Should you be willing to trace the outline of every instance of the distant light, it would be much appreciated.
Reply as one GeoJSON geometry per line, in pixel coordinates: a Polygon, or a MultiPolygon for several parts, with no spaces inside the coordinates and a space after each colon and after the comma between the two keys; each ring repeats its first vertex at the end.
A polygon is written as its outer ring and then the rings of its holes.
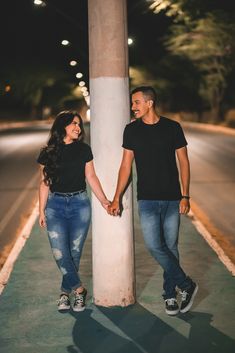
{"type": "Polygon", "coordinates": [[[73,60],[71,60],[70,63],[71,66],[76,66],[77,65],[77,61],[73,60]]]}
{"type": "Polygon", "coordinates": [[[45,6],[46,5],[44,1],[40,0],[34,0],[34,4],[39,6],[42,5],[40,6],[45,6]]]}
{"type": "Polygon", "coordinates": [[[86,117],[87,121],[90,121],[90,109],[88,109],[86,113],[86,117]]]}
{"type": "Polygon", "coordinates": [[[90,106],[90,95],[87,96],[83,98],[85,99],[85,100],[88,107],[90,106]]]}
{"type": "Polygon", "coordinates": [[[128,38],[128,45],[132,45],[133,43],[133,39],[132,38],[128,38]]]}
{"type": "Polygon", "coordinates": [[[81,88],[79,89],[83,92],[86,92],[87,91],[87,87],[85,86],[84,86],[81,88]]]}
{"type": "Polygon", "coordinates": [[[70,44],[71,43],[67,40],[62,40],[61,43],[63,46],[66,46],[70,44]]]}
{"type": "Polygon", "coordinates": [[[90,92],[86,91],[82,93],[84,97],[86,97],[90,94],[88,93],[90,92]]]}
{"type": "Polygon", "coordinates": [[[79,73],[76,74],[76,76],[78,79],[83,77],[83,74],[79,72],[79,73]]]}
{"type": "Polygon", "coordinates": [[[79,84],[80,88],[81,87],[85,86],[85,82],[84,81],[80,81],[79,84]]]}
{"type": "Polygon", "coordinates": [[[11,86],[10,85],[6,85],[5,88],[5,92],[9,92],[11,90],[11,86]]]}

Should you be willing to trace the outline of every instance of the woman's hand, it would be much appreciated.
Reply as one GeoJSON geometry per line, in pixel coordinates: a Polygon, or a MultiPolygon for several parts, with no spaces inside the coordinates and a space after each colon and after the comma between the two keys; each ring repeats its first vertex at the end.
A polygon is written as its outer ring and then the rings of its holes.
{"type": "Polygon", "coordinates": [[[109,205],[112,203],[110,201],[106,199],[107,200],[101,201],[102,208],[103,207],[107,212],[109,205]]]}
{"type": "Polygon", "coordinates": [[[44,212],[42,213],[40,213],[39,216],[39,223],[40,227],[45,228],[46,226],[46,217],[44,212]]]}

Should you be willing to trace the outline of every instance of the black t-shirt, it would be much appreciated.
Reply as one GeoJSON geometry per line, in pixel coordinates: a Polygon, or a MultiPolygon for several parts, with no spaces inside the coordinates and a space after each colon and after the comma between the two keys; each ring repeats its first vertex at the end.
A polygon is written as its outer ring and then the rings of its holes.
{"type": "Polygon", "coordinates": [[[181,198],[181,194],[178,171],[176,161],[175,150],[188,145],[182,129],[179,123],[164,117],[160,117],[160,120],[155,124],[146,124],[140,119],[137,120],[127,125],[124,131],[122,148],[133,150],[136,164],[137,174],[137,196],[138,200],[177,200],[181,198]]]}
{"type": "MultiPolygon", "coordinates": [[[[84,190],[86,189],[85,174],[85,164],[93,159],[92,152],[90,146],[80,141],[77,141],[70,144],[66,144],[62,146],[62,151],[60,160],[59,165],[58,177],[58,181],[54,182],[50,186],[50,191],[53,192],[64,192],[62,193],[84,190]]],[[[45,153],[41,152],[37,160],[38,163],[45,165],[45,153]]]]}

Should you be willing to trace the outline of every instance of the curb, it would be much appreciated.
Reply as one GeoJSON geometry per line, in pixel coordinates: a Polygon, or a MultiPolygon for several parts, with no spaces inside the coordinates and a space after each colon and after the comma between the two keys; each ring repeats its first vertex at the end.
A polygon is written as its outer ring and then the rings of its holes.
{"type": "Polygon", "coordinates": [[[26,242],[30,235],[32,229],[38,216],[38,205],[39,207],[38,201],[37,201],[30,216],[27,221],[19,235],[19,236],[11,251],[6,260],[0,272],[0,295],[1,295],[8,282],[9,279],[15,263],[26,242]]]}

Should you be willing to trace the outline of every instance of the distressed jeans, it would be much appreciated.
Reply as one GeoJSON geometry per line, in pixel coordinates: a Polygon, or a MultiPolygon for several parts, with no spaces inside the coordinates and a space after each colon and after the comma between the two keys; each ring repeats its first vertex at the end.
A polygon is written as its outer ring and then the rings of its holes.
{"type": "Polygon", "coordinates": [[[48,236],[54,258],[62,274],[62,278],[61,291],[68,293],[81,286],[81,281],[79,275],[79,265],[83,247],[89,228],[91,216],[90,200],[85,192],[72,196],[62,196],[51,193],[49,195],[45,211],[46,215],[47,228],[48,236]]]}
{"type": "Polygon", "coordinates": [[[163,276],[164,280],[163,285],[163,299],[176,298],[176,287],[182,290],[187,289],[191,286],[192,281],[184,272],[179,263],[178,240],[180,220],[179,207],[179,201],[144,200],[139,200],[138,204],[141,226],[146,246],[151,254],[164,270],[163,276]]]}

